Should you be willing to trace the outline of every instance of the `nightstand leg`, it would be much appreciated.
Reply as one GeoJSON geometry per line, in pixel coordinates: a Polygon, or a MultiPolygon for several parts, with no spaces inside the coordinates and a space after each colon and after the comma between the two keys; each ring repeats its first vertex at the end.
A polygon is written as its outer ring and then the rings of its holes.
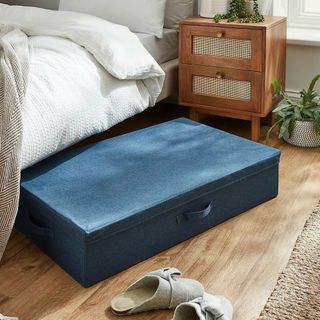
{"type": "Polygon", "coordinates": [[[251,139],[254,141],[258,141],[260,138],[260,117],[252,117],[251,122],[251,139]]]}
{"type": "Polygon", "coordinates": [[[190,109],[189,114],[189,118],[194,121],[199,121],[199,114],[195,109],[191,108],[190,109]]]}
{"type": "Polygon", "coordinates": [[[272,127],[274,125],[275,121],[275,114],[276,113],[272,112],[271,113],[270,112],[266,118],[267,120],[267,125],[268,127],[272,127]]]}

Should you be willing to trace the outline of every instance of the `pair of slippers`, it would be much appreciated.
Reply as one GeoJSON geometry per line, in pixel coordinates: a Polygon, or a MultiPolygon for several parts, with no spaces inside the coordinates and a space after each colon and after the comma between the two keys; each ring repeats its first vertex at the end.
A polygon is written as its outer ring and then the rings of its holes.
{"type": "Polygon", "coordinates": [[[231,303],[225,298],[221,296],[215,296],[205,293],[204,289],[201,283],[192,279],[181,278],[181,273],[178,269],[172,268],[164,268],[148,273],[143,277],[133,284],[124,292],[114,297],[111,303],[111,311],[116,315],[121,316],[130,315],[142,312],[159,309],[175,309],[173,320],[232,320],[233,309],[231,303]]]}

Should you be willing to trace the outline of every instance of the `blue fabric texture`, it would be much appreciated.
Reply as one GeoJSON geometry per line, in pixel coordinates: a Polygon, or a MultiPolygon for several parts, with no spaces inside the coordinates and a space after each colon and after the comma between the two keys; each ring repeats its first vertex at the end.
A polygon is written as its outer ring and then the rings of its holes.
{"type": "Polygon", "coordinates": [[[278,166],[280,154],[278,150],[255,143],[183,118],[103,141],[86,147],[60,153],[24,171],[22,175],[21,190],[21,203],[16,225],[84,286],[89,286],[161,251],[276,196],[278,191],[278,166]]]}

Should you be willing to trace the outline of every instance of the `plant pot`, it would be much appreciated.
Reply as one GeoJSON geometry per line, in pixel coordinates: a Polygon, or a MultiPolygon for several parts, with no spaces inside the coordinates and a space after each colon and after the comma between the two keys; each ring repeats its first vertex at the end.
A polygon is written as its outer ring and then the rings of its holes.
{"type": "Polygon", "coordinates": [[[320,136],[316,133],[315,129],[315,125],[314,121],[310,120],[311,121],[304,120],[306,121],[296,121],[294,127],[291,138],[290,136],[289,138],[289,133],[287,131],[283,138],[287,143],[297,146],[302,147],[320,147],[320,136]]]}
{"type": "Polygon", "coordinates": [[[226,14],[228,10],[228,0],[201,0],[200,11],[200,16],[207,18],[212,18],[217,14],[226,14]]]}
{"type": "Polygon", "coordinates": [[[246,0],[245,3],[247,9],[249,13],[253,15],[255,14],[254,7],[254,1],[252,0],[246,0]]]}

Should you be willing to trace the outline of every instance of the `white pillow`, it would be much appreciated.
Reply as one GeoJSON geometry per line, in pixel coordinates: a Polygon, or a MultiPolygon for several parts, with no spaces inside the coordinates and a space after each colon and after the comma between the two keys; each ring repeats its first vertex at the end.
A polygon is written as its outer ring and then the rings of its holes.
{"type": "Polygon", "coordinates": [[[94,15],[114,23],[127,26],[131,31],[151,34],[156,36],[161,39],[163,35],[163,30],[166,0],[60,0],[59,10],[71,11],[75,11],[94,15]]]}
{"type": "Polygon", "coordinates": [[[165,17],[165,21],[164,24],[165,28],[173,29],[177,29],[179,26],[179,21],[193,15],[194,7],[194,0],[167,0],[165,17]]]}

